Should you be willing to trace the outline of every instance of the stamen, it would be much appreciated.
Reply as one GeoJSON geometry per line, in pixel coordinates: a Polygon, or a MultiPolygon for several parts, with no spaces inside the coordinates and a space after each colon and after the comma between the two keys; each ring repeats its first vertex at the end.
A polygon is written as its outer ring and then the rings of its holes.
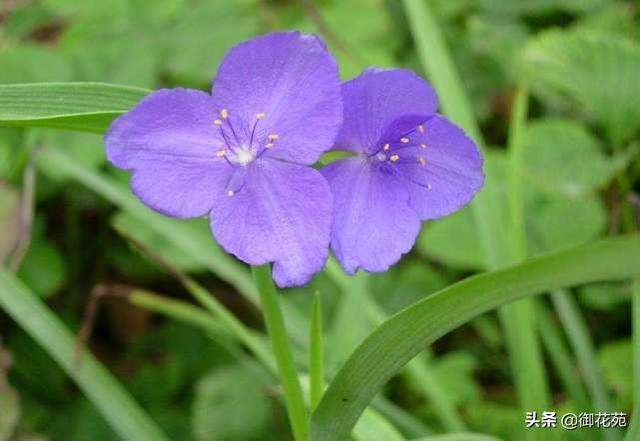
{"type": "Polygon", "coordinates": [[[225,149],[221,150],[219,150],[216,154],[217,157],[223,157],[227,155],[227,150],[225,149]]]}
{"type": "Polygon", "coordinates": [[[223,123],[222,120],[218,119],[215,119],[213,122],[214,125],[218,126],[222,126],[223,123]]]}
{"type": "Polygon", "coordinates": [[[279,137],[277,134],[270,134],[269,133],[268,138],[270,141],[274,141],[280,138],[279,137]]]}
{"type": "Polygon", "coordinates": [[[390,149],[390,145],[391,144],[387,143],[383,145],[383,149],[384,151],[388,151],[390,149]]]}
{"type": "Polygon", "coordinates": [[[419,125],[418,128],[418,129],[420,133],[424,133],[425,131],[424,127],[423,125],[419,125]]]}
{"type": "Polygon", "coordinates": [[[391,160],[389,161],[395,162],[399,160],[399,155],[395,154],[393,155],[391,155],[389,159],[391,160]]]}
{"type": "Polygon", "coordinates": [[[230,197],[234,195],[235,194],[233,190],[228,190],[227,193],[228,196],[230,197]]]}
{"type": "Polygon", "coordinates": [[[420,164],[420,165],[425,166],[426,164],[426,159],[424,157],[420,157],[419,156],[418,161],[420,164]]]}
{"type": "Polygon", "coordinates": [[[264,118],[265,117],[265,113],[263,112],[261,112],[256,114],[256,119],[260,120],[264,118]]]}
{"type": "Polygon", "coordinates": [[[269,149],[273,147],[274,145],[274,144],[270,142],[266,144],[265,147],[267,149],[269,149]]]}
{"type": "Polygon", "coordinates": [[[227,109],[222,109],[220,112],[221,117],[224,119],[226,119],[228,117],[228,113],[227,109]]]}
{"type": "Polygon", "coordinates": [[[408,144],[410,140],[408,140],[410,139],[406,137],[402,137],[400,140],[400,142],[406,144],[407,142],[408,144]]]}
{"type": "Polygon", "coordinates": [[[428,148],[427,147],[427,144],[426,143],[422,143],[421,145],[420,143],[420,147],[424,149],[428,148]]]}

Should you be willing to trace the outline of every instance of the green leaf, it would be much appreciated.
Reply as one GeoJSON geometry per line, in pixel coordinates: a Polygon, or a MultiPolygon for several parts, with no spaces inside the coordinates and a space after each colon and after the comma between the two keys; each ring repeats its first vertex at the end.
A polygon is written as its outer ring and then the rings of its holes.
{"type": "Polygon", "coordinates": [[[57,247],[40,235],[34,239],[30,245],[29,249],[21,263],[18,273],[18,277],[32,290],[41,297],[46,299],[54,294],[61,286],[66,276],[66,270],[65,263],[57,247]]]}
{"type": "Polygon", "coordinates": [[[113,119],[128,110],[150,92],[144,89],[99,83],[35,83],[30,84],[0,85],[0,127],[25,127],[36,126],[104,133],[113,119]]]}
{"type": "Polygon", "coordinates": [[[197,383],[192,408],[192,425],[195,441],[227,441],[260,439],[260,434],[265,432],[271,417],[271,405],[260,380],[243,366],[239,364],[212,370],[197,383]]]}
{"type": "Polygon", "coordinates": [[[601,201],[597,197],[579,198],[573,198],[553,197],[542,201],[529,209],[529,236],[534,243],[532,247],[534,251],[550,251],[587,242],[596,238],[606,231],[607,223],[607,212],[601,201]],[[571,222],[566,221],[571,218],[571,222]]]}
{"type": "Polygon", "coordinates": [[[619,37],[599,35],[588,33],[553,30],[541,34],[529,44],[525,52],[525,68],[533,83],[538,94],[543,97],[556,96],[554,97],[568,96],[579,110],[585,109],[597,122],[603,126],[614,145],[621,144],[636,132],[640,126],[640,108],[637,104],[637,98],[640,94],[640,82],[635,80],[640,76],[640,47],[636,44],[619,37]]]}
{"type": "Polygon", "coordinates": [[[604,344],[600,349],[598,355],[598,361],[603,373],[604,378],[610,388],[615,392],[617,400],[614,408],[623,409],[630,409],[632,405],[634,389],[633,388],[633,348],[630,340],[623,340],[604,344]]]}
{"type": "Polygon", "coordinates": [[[443,435],[435,435],[417,439],[411,441],[500,441],[499,439],[492,436],[482,434],[470,433],[450,433],[443,435]]]}
{"type": "Polygon", "coordinates": [[[84,352],[82,364],[75,364],[75,338],[49,309],[15,277],[4,269],[0,268],[0,307],[22,327],[30,336],[36,340],[76,383],[101,413],[117,434],[128,440],[155,441],[168,439],[107,370],[89,353],[84,352]]]}
{"type": "Polygon", "coordinates": [[[558,119],[544,119],[528,123],[524,138],[524,159],[526,178],[541,190],[548,192],[559,192],[571,197],[586,194],[601,188],[607,184],[613,176],[614,168],[603,152],[603,148],[599,141],[581,124],[570,120],[558,119]]]}
{"type": "Polygon", "coordinates": [[[445,289],[419,302],[397,314],[377,328],[354,353],[333,380],[312,417],[312,441],[342,440],[348,436],[361,413],[384,384],[405,364],[426,346],[448,332],[478,315],[491,309],[530,295],[537,294],[556,288],[604,280],[629,278],[640,273],[637,263],[640,259],[640,236],[634,235],[614,238],[532,259],[515,266],[469,278],[445,289]]]}

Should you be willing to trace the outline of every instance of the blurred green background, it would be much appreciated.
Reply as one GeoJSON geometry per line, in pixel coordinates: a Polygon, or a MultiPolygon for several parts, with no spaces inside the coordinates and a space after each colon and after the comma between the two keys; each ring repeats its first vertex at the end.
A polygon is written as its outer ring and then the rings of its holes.
{"type": "MultiPolygon", "coordinates": [[[[188,238],[205,247],[215,248],[205,221],[167,222],[184,236],[166,237],[83,180],[80,175],[104,177],[123,188],[129,177],[106,164],[100,136],[41,129],[0,129],[0,258],[74,330],[80,331],[92,293],[104,293],[88,345],[175,440],[288,440],[287,420],[275,385],[257,379],[248,355],[233,353],[201,331],[134,306],[117,294],[138,289],[190,301],[181,284],[150,255],[150,248],[200,281],[247,324],[261,330],[261,320],[253,305],[237,293],[237,285],[215,264],[209,265],[173,243],[188,238]],[[21,202],[27,200],[34,187],[33,233],[23,238],[21,202]],[[31,158],[42,147],[62,151],[73,167],[31,158]],[[132,246],[130,236],[145,246],[132,246]]],[[[487,159],[490,191],[505,193],[507,169],[504,150],[515,87],[525,77],[531,88],[530,119],[524,136],[527,244],[533,254],[637,229],[640,206],[640,169],[638,138],[640,123],[640,23],[637,2],[606,0],[432,0],[433,5],[490,149],[487,159]]],[[[100,81],[150,88],[181,86],[209,89],[218,63],[230,46],[255,35],[279,29],[295,29],[322,34],[339,60],[343,79],[352,78],[368,65],[409,67],[424,75],[401,2],[389,0],[238,0],[2,0],[0,7],[0,83],[68,81],[100,81]]],[[[117,437],[54,362],[6,316],[0,313],[0,440],[111,440],[117,437]]],[[[447,335],[431,349],[433,373],[468,429],[519,441],[524,419],[515,394],[504,340],[495,312],[447,335]]],[[[457,280],[486,268],[468,209],[453,216],[426,225],[415,250],[390,272],[361,279],[368,285],[368,303],[379,315],[387,315],[457,280]]],[[[632,397],[629,284],[606,283],[577,289],[576,296],[597,353],[597,362],[614,410],[630,412],[632,397]]],[[[351,351],[376,325],[358,298],[341,295],[333,279],[321,273],[308,288],[285,292],[306,325],[313,291],[320,290],[324,300],[328,371],[335,372],[351,351]]],[[[404,419],[404,431],[447,431],[424,387],[401,375],[385,388],[387,413],[404,419]]],[[[569,398],[550,358],[544,353],[556,410],[585,410],[569,398]]],[[[546,300],[540,303],[553,330],[560,320],[546,300]]],[[[597,432],[566,434],[574,439],[600,439],[597,432]]],[[[572,346],[564,334],[559,334],[559,345],[572,346]]],[[[303,348],[308,329],[298,329],[303,348]]]]}

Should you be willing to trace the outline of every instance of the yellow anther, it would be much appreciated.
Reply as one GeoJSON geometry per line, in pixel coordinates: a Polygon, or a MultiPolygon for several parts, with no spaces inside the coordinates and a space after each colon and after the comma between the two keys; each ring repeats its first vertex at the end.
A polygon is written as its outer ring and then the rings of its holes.
{"type": "Polygon", "coordinates": [[[274,141],[280,138],[279,137],[277,134],[270,134],[269,133],[268,138],[270,141],[274,141]]]}
{"type": "Polygon", "coordinates": [[[427,163],[425,158],[423,157],[419,157],[418,162],[419,160],[420,165],[425,166],[426,164],[427,163]]]}
{"type": "Polygon", "coordinates": [[[227,152],[227,151],[223,149],[224,150],[218,150],[220,151],[216,152],[216,156],[218,157],[222,157],[226,156],[227,152]]]}
{"type": "Polygon", "coordinates": [[[419,145],[421,146],[420,147],[424,149],[428,148],[427,147],[427,144],[423,143],[419,145]]]}
{"type": "Polygon", "coordinates": [[[425,131],[424,126],[420,125],[419,124],[418,129],[420,133],[424,133],[425,131]]]}
{"type": "Polygon", "coordinates": [[[388,151],[390,148],[390,144],[387,143],[383,145],[383,149],[384,151],[388,151]]]}
{"type": "Polygon", "coordinates": [[[257,114],[256,115],[256,119],[260,120],[264,118],[265,117],[265,113],[261,112],[257,114]]]}
{"type": "Polygon", "coordinates": [[[395,154],[390,156],[390,161],[395,162],[399,160],[399,155],[395,154]]]}
{"type": "Polygon", "coordinates": [[[227,193],[228,196],[230,197],[234,195],[235,194],[233,190],[228,190],[227,193]]]}
{"type": "Polygon", "coordinates": [[[221,117],[224,119],[226,119],[228,117],[228,113],[227,109],[222,109],[220,112],[221,117]]]}
{"type": "Polygon", "coordinates": [[[265,146],[265,148],[269,149],[273,147],[274,145],[274,144],[270,142],[271,143],[267,143],[265,146]]]}
{"type": "Polygon", "coordinates": [[[213,121],[214,125],[219,126],[221,126],[223,124],[222,120],[218,119],[216,119],[213,121]]]}
{"type": "Polygon", "coordinates": [[[406,144],[407,142],[408,144],[410,140],[408,139],[410,138],[404,137],[400,139],[400,142],[406,144]]]}

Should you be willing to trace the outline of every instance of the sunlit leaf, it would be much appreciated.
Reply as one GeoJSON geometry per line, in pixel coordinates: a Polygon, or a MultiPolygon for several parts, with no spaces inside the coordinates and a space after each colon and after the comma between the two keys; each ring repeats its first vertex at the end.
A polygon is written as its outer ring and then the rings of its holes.
{"type": "Polygon", "coordinates": [[[640,74],[640,47],[636,44],[619,37],[598,35],[591,33],[553,30],[541,34],[528,45],[525,54],[525,67],[535,87],[535,91],[544,97],[553,94],[570,98],[580,111],[585,111],[603,127],[614,144],[621,144],[637,131],[640,126],[640,108],[637,104],[637,98],[640,94],[640,82],[636,81],[640,74]]]}

